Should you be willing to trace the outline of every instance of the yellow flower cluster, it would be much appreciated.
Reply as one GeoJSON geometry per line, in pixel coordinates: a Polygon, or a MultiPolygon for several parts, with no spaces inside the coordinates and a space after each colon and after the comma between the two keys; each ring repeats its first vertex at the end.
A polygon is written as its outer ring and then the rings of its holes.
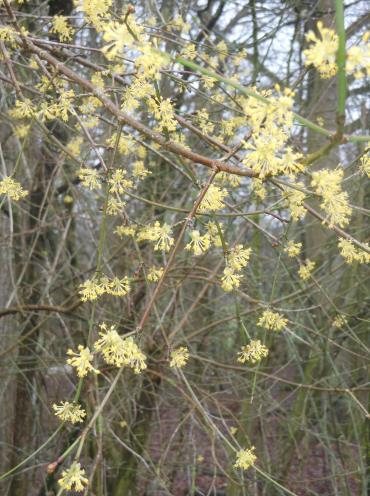
{"type": "Polygon", "coordinates": [[[68,121],[69,114],[74,112],[72,101],[75,96],[73,90],[65,91],[67,90],[61,90],[59,97],[52,103],[47,101],[43,101],[40,106],[40,110],[37,114],[37,118],[44,120],[52,120],[58,118],[62,119],[64,122],[68,121]]]}
{"type": "Polygon", "coordinates": [[[151,267],[148,273],[147,277],[148,281],[152,282],[156,282],[157,281],[162,277],[164,269],[162,268],[157,269],[156,267],[151,267]]]}
{"type": "Polygon", "coordinates": [[[339,315],[336,315],[332,322],[333,327],[334,327],[337,329],[341,329],[343,326],[348,324],[348,322],[346,316],[341,314],[337,314],[339,315]]]}
{"type": "Polygon", "coordinates": [[[204,212],[215,211],[223,208],[224,204],[223,200],[228,194],[226,189],[222,189],[215,185],[211,184],[208,189],[203,198],[198,208],[198,212],[202,213],[204,212]]]}
{"type": "Polygon", "coordinates": [[[188,348],[184,347],[181,347],[177,349],[172,351],[170,355],[170,367],[172,367],[181,368],[185,366],[189,358],[189,353],[188,348]]]}
{"type": "Polygon", "coordinates": [[[175,131],[177,122],[174,117],[174,111],[170,99],[166,99],[160,98],[159,103],[153,98],[148,99],[148,105],[149,109],[155,118],[159,121],[156,128],[160,133],[164,130],[169,131],[167,132],[175,131]]]}
{"type": "Polygon", "coordinates": [[[14,180],[10,177],[6,177],[0,181],[0,195],[7,195],[11,199],[15,201],[19,201],[21,199],[25,197],[29,194],[28,191],[24,190],[18,182],[14,180]]]}
{"type": "Polygon", "coordinates": [[[158,220],[151,226],[149,225],[141,229],[138,233],[137,240],[140,241],[144,241],[146,240],[155,243],[154,251],[160,250],[169,251],[171,246],[174,244],[174,239],[172,236],[172,230],[170,226],[165,223],[161,226],[158,220]]]}
{"type": "Polygon", "coordinates": [[[85,377],[89,372],[93,372],[99,375],[99,371],[92,366],[93,355],[88,347],[85,347],[79,344],[78,348],[78,352],[73,352],[73,349],[68,349],[67,354],[72,358],[67,359],[67,363],[76,369],[77,375],[81,378],[85,377]]]}
{"type": "Polygon", "coordinates": [[[189,60],[194,60],[197,54],[197,50],[196,45],[192,43],[188,43],[182,50],[180,54],[183,57],[189,60]]]}
{"type": "Polygon", "coordinates": [[[134,237],[136,233],[136,227],[131,225],[132,226],[120,225],[122,226],[117,226],[117,227],[114,232],[116,234],[120,237],[129,236],[134,237]]]}
{"type": "Polygon", "coordinates": [[[251,248],[244,248],[242,244],[239,244],[232,248],[228,254],[228,266],[234,270],[239,271],[246,267],[248,264],[250,257],[252,251],[251,248]]]}
{"type": "Polygon", "coordinates": [[[74,138],[67,144],[67,148],[70,153],[74,156],[77,157],[79,156],[81,151],[81,147],[83,143],[83,141],[82,137],[78,136],[74,138]]]}
{"type": "Polygon", "coordinates": [[[128,366],[133,369],[135,373],[139,373],[147,368],[146,357],[139,348],[132,337],[123,338],[118,334],[114,325],[110,326],[110,328],[104,323],[99,326],[101,330],[99,333],[100,338],[94,343],[94,349],[99,352],[101,352],[106,363],[117,367],[128,366]]]}
{"type": "Polygon", "coordinates": [[[316,263],[308,259],[300,266],[300,268],[298,272],[300,278],[305,281],[306,280],[310,278],[313,270],[314,270],[316,263]]]}
{"type": "Polygon", "coordinates": [[[123,169],[117,168],[113,173],[108,182],[110,186],[109,192],[111,193],[124,194],[125,190],[133,187],[133,183],[132,180],[126,178],[127,172],[123,169]]]}
{"type": "Polygon", "coordinates": [[[198,110],[196,116],[196,120],[200,129],[201,129],[204,134],[209,134],[213,133],[215,125],[209,120],[209,115],[206,109],[202,109],[198,110]]]}
{"type": "Polygon", "coordinates": [[[143,28],[137,25],[135,20],[131,16],[126,19],[126,23],[115,21],[109,22],[103,26],[103,39],[108,44],[104,46],[102,50],[109,60],[113,59],[118,55],[123,54],[124,48],[125,46],[130,47],[135,43],[135,36],[138,40],[141,36],[143,28]],[[127,24],[128,24],[130,29],[128,29],[127,24]]]}
{"type": "Polygon", "coordinates": [[[59,417],[63,421],[70,422],[73,424],[83,422],[85,415],[86,417],[86,412],[79,405],[68,402],[61,402],[61,405],[53,404],[53,408],[55,415],[59,417]]]}
{"type": "Polygon", "coordinates": [[[73,36],[74,30],[71,26],[68,25],[67,19],[66,17],[61,15],[58,15],[53,17],[52,22],[52,26],[50,30],[51,33],[55,33],[58,34],[60,41],[67,41],[71,40],[73,36]]]}
{"type": "Polygon", "coordinates": [[[120,213],[123,209],[126,204],[127,203],[123,200],[119,198],[109,197],[106,211],[108,215],[116,215],[120,213]]]}
{"type": "Polygon", "coordinates": [[[243,276],[241,274],[237,274],[231,267],[225,267],[222,278],[221,279],[221,285],[222,289],[226,292],[231,292],[234,288],[238,288],[240,285],[240,280],[243,276]]]}
{"type": "Polygon", "coordinates": [[[1,26],[0,29],[0,41],[7,42],[13,44],[15,41],[16,34],[17,34],[15,30],[9,26],[1,26]]]}
{"type": "Polygon", "coordinates": [[[133,163],[133,168],[132,173],[135,178],[139,179],[143,179],[152,173],[152,172],[145,168],[144,162],[142,160],[138,160],[133,163]]]}
{"type": "Polygon", "coordinates": [[[311,183],[317,193],[322,197],[323,201],[321,205],[327,216],[327,220],[330,228],[335,224],[337,224],[341,227],[343,227],[349,223],[352,210],[349,204],[348,193],[341,190],[341,182],[343,178],[343,170],[339,169],[333,170],[323,169],[312,174],[312,179],[311,183]]]}
{"type": "MultiPolygon", "coordinates": [[[[331,78],[336,74],[338,69],[336,61],[339,40],[337,35],[334,30],[323,26],[322,20],[317,23],[318,37],[311,29],[306,36],[306,40],[311,43],[307,49],[303,52],[306,58],[305,65],[313,65],[319,72],[323,78],[331,78]]],[[[370,73],[370,45],[369,40],[370,36],[370,32],[366,32],[363,36],[360,44],[350,47],[346,53],[346,73],[353,76],[357,79],[364,77],[369,77],[370,73]]]]}
{"type": "Polygon", "coordinates": [[[350,47],[347,52],[346,72],[349,74],[353,74],[356,79],[363,77],[370,77],[370,32],[368,31],[362,36],[362,41],[359,45],[350,47]]]}
{"type": "Polygon", "coordinates": [[[18,124],[15,128],[14,133],[18,138],[22,139],[26,137],[29,133],[31,126],[26,124],[18,124]]]}
{"type": "Polygon", "coordinates": [[[241,363],[250,362],[254,364],[258,362],[263,358],[267,357],[268,353],[268,348],[262,344],[260,340],[252,340],[249,344],[242,347],[241,350],[238,354],[239,356],[237,360],[241,363]]]}
{"type": "Polygon", "coordinates": [[[251,132],[249,140],[244,143],[244,147],[248,152],[243,161],[246,166],[251,168],[259,174],[259,178],[263,179],[267,176],[281,174],[292,176],[302,171],[304,168],[300,162],[302,155],[293,151],[287,144],[290,135],[290,131],[293,124],[293,114],[292,110],[294,101],[293,98],[294,94],[291,90],[287,89],[283,92],[280,91],[280,87],[276,86],[277,94],[275,97],[270,90],[260,93],[256,90],[253,91],[268,99],[268,104],[255,98],[249,97],[242,102],[243,109],[247,117],[251,132]]]}
{"type": "Polygon", "coordinates": [[[246,470],[255,464],[255,463],[257,459],[256,455],[254,453],[255,448],[252,446],[251,448],[247,449],[243,449],[238,451],[236,461],[234,464],[235,469],[236,468],[240,468],[244,470],[246,470]]]}
{"type": "Polygon", "coordinates": [[[340,248],[340,252],[343,258],[345,258],[346,262],[350,264],[354,262],[358,262],[364,264],[370,263],[370,254],[358,248],[349,240],[342,238],[338,243],[338,247],[340,248]]]}
{"type": "Polygon", "coordinates": [[[34,107],[33,104],[30,99],[26,98],[25,98],[21,100],[16,100],[14,107],[10,110],[9,109],[9,114],[14,118],[16,119],[29,118],[33,116],[36,112],[34,107]]]}
{"type": "Polygon", "coordinates": [[[269,330],[279,331],[283,329],[287,324],[287,319],[277,312],[269,311],[271,310],[265,310],[256,325],[262,327],[269,330]]]}
{"type": "Polygon", "coordinates": [[[223,275],[221,279],[222,284],[221,286],[224,291],[228,292],[235,288],[240,287],[240,281],[244,275],[237,273],[247,266],[251,253],[251,248],[245,248],[240,243],[230,250],[227,256],[227,264],[223,272],[223,275]]]}
{"type": "Polygon", "coordinates": [[[302,245],[300,242],[296,243],[294,241],[290,240],[291,241],[288,241],[287,245],[284,249],[284,252],[290,257],[295,257],[299,255],[301,251],[302,245]]]}
{"type": "Polygon", "coordinates": [[[336,57],[338,46],[338,37],[334,30],[324,27],[322,21],[318,21],[317,26],[319,37],[311,30],[306,35],[306,41],[312,44],[303,52],[306,58],[305,63],[307,65],[313,65],[320,73],[323,78],[329,78],[335,75],[337,71],[336,57]]]}
{"type": "Polygon", "coordinates": [[[198,230],[192,230],[190,234],[191,241],[185,246],[185,250],[192,250],[195,256],[199,256],[206,252],[209,248],[211,243],[211,239],[208,233],[202,236],[198,230]]]}
{"type": "MultiPolygon", "coordinates": [[[[291,188],[285,190],[283,195],[287,202],[291,215],[292,219],[296,221],[304,217],[306,213],[306,209],[304,207],[304,201],[306,197],[305,193],[297,189],[291,188]]],[[[301,182],[295,184],[297,185],[295,186],[302,187],[304,186],[301,182]]]]}
{"type": "Polygon", "coordinates": [[[213,243],[215,247],[221,247],[222,245],[222,240],[221,236],[223,235],[223,228],[222,224],[214,222],[215,221],[209,221],[206,225],[207,230],[212,243],[213,243]]]}
{"type": "Polygon", "coordinates": [[[87,22],[91,23],[95,27],[97,31],[101,31],[103,27],[104,23],[104,18],[106,18],[108,14],[109,10],[112,5],[112,0],[77,0],[78,4],[77,9],[78,11],[82,11],[86,17],[87,22]]]}
{"type": "MultiPolygon", "coordinates": [[[[160,77],[160,71],[167,63],[167,59],[154,48],[148,41],[139,45],[138,49],[142,54],[135,59],[135,65],[139,72],[138,81],[143,85],[148,83],[152,83],[154,79],[158,80],[160,77]]],[[[154,90],[151,85],[151,90],[146,92],[148,95],[153,94],[154,90]]]]}
{"type": "Polygon", "coordinates": [[[97,189],[101,189],[101,183],[99,182],[100,176],[98,170],[89,168],[86,168],[82,167],[77,171],[77,175],[78,177],[81,181],[84,186],[91,190],[97,189]]]}
{"type": "Polygon", "coordinates": [[[85,470],[81,468],[80,463],[74,461],[68,470],[63,470],[62,477],[58,480],[58,484],[60,485],[62,489],[69,490],[67,491],[73,490],[77,492],[83,492],[88,483],[88,479],[85,476],[85,470]]]}
{"type": "Polygon", "coordinates": [[[80,286],[79,294],[82,301],[91,301],[95,300],[100,296],[104,294],[109,294],[115,296],[125,296],[130,290],[130,279],[126,276],[121,279],[115,277],[111,279],[106,276],[100,278],[96,278],[88,279],[83,283],[80,286]]]}
{"type": "Polygon", "coordinates": [[[370,178],[370,155],[368,152],[367,154],[360,158],[360,169],[362,173],[366,175],[370,178]]]}

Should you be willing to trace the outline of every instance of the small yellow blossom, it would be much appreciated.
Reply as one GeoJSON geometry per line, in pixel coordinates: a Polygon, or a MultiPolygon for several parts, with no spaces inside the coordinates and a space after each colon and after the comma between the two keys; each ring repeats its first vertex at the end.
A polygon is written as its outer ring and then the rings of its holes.
{"type": "Polygon", "coordinates": [[[132,173],[135,178],[139,179],[143,179],[149,175],[153,173],[152,172],[145,168],[144,162],[142,160],[138,160],[133,163],[133,169],[132,173]]]}
{"type": "Polygon", "coordinates": [[[123,209],[126,204],[127,203],[123,200],[119,198],[109,197],[106,210],[108,215],[116,215],[120,213],[123,209]]]}
{"type": "Polygon", "coordinates": [[[108,181],[108,182],[110,186],[110,193],[115,193],[122,194],[124,193],[126,189],[132,188],[133,184],[131,180],[126,178],[127,172],[123,169],[116,169],[113,173],[111,177],[108,181]]]}
{"type": "Polygon", "coordinates": [[[174,116],[174,110],[172,105],[170,99],[160,99],[159,104],[154,98],[148,99],[148,105],[150,110],[154,116],[159,122],[157,127],[158,131],[162,132],[163,130],[167,130],[169,132],[176,130],[177,122],[174,116]]]}
{"type": "Polygon", "coordinates": [[[369,31],[363,35],[361,43],[358,45],[350,47],[347,51],[346,70],[347,74],[353,74],[356,79],[363,77],[370,77],[370,45],[369,41],[370,33],[369,31]]]}
{"type": "Polygon", "coordinates": [[[85,415],[86,417],[86,412],[79,405],[67,402],[61,402],[61,405],[53,404],[53,408],[55,415],[59,417],[63,421],[70,422],[73,424],[83,422],[85,415]]]}
{"type": "Polygon", "coordinates": [[[81,151],[81,147],[83,143],[83,138],[80,136],[78,136],[74,138],[67,144],[67,148],[70,153],[74,156],[77,157],[79,156],[81,151]]]}
{"type": "Polygon", "coordinates": [[[222,240],[221,236],[223,235],[223,228],[222,224],[214,222],[215,221],[209,221],[206,225],[207,231],[212,243],[213,243],[215,247],[222,247],[222,240]]]}
{"type": "Polygon", "coordinates": [[[188,43],[181,51],[180,55],[185,58],[189,60],[194,60],[197,54],[197,50],[196,45],[192,43],[188,43]]]}
{"type": "Polygon", "coordinates": [[[109,285],[106,292],[109,294],[116,296],[125,296],[130,290],[130,281],[128,277],[127,276],[122,279],[117,278],[119,277],[114,277],[109,283],[109,285]]]}
{"type": "Polygon", "coordinates": [[[222,189],[217,186],[211,184],[205,194],[203,199],[198,207],[198,211],[201,212],[215,211],[220,209],[224,207],[224,199],[228,194],[226,189],[222,189]]]}
{"type": "Polygon", "coordinates": [[[321,206],[327,215],[327,219],[329,223],[329,227],[331,227],[335,224],[337,224],[341,227],[343,227],[349,223],[352,210],[349,204],[347,192],[343,192],[341,189],[341,183],[343,176],[343,169],[332,170],[324,169],[319,171],[313,172],[311,184],[315,189],[318,194],[322,196],[323,201],[321,206]]]}
{"type": "Polygon", "coordinates": [[[116,21],[112,21],[112,22],[105,24],[103,28],[104,29],[103,40],[107,42],[107,45],[104,46],[102,50],[105,55],[111,60],[118,55],[122,54],[125,46],[132,46],[135,40],[132,35],[129,31],[126,24],[116,21]]]}
{"type": "Polygon", "coordinates": [[[187,250],[193,250],[194,254],[197,256],[201,255],[207,251],[209,249],[211,241],[209,235],[207,234],[201,236],[198,230],[193,230],[190,234],[191,241],[185,246],[186,251],[187,250]]]}
{"type": "Polygon", "coordinates": [[[147,368],[145,356],[134,341],[132,337],[124,338],[118,334],[114,325],[109,327],[104,323],[100,325],[99,339],[94,344],[95,350],[101,352],[106,363],[117,367],[128,366],[133,369],[135,373],[139,373],[143,370],[147,368]]]}
{"type": "Polygon", "coordinates": [[[305,58],[306,56],[305,64],[309,65],[313,64],[323,78],[331,78],[336,74],[337,70],[336,58],[338,47],[338,37],[334,30],[324,27],[322,22],[318,20],[317,29],[319,33],[319,38],[313,31],[309,31],[306,36],[306,40],[311,43],[307,49],[303,51],[305,58]]]}
{"type": "Polygon", "coordinates": [[[18,182],[14,180],[10,177],[6,177],[0,181],[0,195],[7,195],[11,199],[15,201],[19,201],[21,199],[25,197],[29,194],[28,191],[24,190],[18,182]]]}
{"type": "Polygon", "coordinates": [[[152,282],[156,282],[157,281],[162,277],[164,269],[162,268],[151,267],[149,270],[147,277],[148,281],[152,282]]]}
{"type": "Polygon", "coordinates": [[[97,374],[100,372],[92,366],[93,355],[88,347],[84,347],[80,344],[78,347],[78,352],[74,352],[70,348],[67,352],[67,355],[71,356],[71,358],[67,359],[67,363],[77,369],[77,375],[81,378],[85,377],[90,371],[97,374]]]}
{"type": "Polygon", "coordinates": [[[135,61],[135,66],[137,67],[139,74],[138,80],[139,80],[144,92],[148,96],[154,94],[153,80],[158,80],[161,74],[160,71],[167,63],[167,58],[154,49],[151,43],[143,42],[139,48],[141,55],[138,56],[135,61]]]}
{"type": "Polygon", "coordinates": [[[345,258],[346,262],[350,264],[354,262],[358,262],[364,264],[370,263],[370,254],[361,249],[356,247],[351,241],[343,238],[338,242],[338,247],[340,248],[342,257],[345,258]]]}
{"type": "Polygon", "coordinates": [[[60,485],[62,489],[69,490],[67,491],[73,490],[77,492],[83,492],[88,483],[88,479],[85,476],[85,470],[81,469],[81,465],[77,462],[73,462],[69,469],[62,471],[62,477],[58,480],[58,484],[60,485]]]}
{"type": "Polygon", "coordinates": [[[305,281],[311,277],[311,274],[315,267],[316,263],[312,261],[308,259],[307,259],[304,264],[301,265],[299,270],[298,273],[300,278],[305,281]]]}
{"type": "Polygon", "coordinates": [[[118,334],[114,325],[113,325],[108,328],[106,324],[102,323],[100,326],[101,331],[99,333],[100,338],[94,343],[94,350],[101,352],[106,363],[112,365],[119,367],[123,366],[124,362],[123,341],[122,337],[118,334]]]}
{"type": "Polygon", "coordinates": [[[345,325],[349,324],[348,323],[346,316],[341,314],[337,314],[339,315],[336,315],[332,322],[333,327],[340,329],[345,325]]]}
{"type": "Polygon", "coordinates": [[[58,15],[53,17],[52,22],[52,27],[50,30],[51,33],[55,33],[58,34],[60,41],[67,41],[71,40],[74,32],[74,29],[70,26],[68,24],[66,16],[58,15]]]}
{"type": "Polygon", "coordinates": [[[243,449],[238,451],[236,461],[234,465],[235,468],[240,468],[244,470],[248,469],[249,468],[254,465],[257,459],[253,452],[256,448],[252,447],[249,449],[243,449]]]}
{"type": "Polygon", "coordinates": [[[245,248],[240,244],[232,248],[228,255],[228,266],[232,268],[233,270],[237,271],[241,270],[248,265],[249,260],[251,253],[251,248],[245,248]]]}
{"type": "Polygon", "coordinates": [[[28,118],[32,117],[35,113],[35,109],[31,100],[27,98],[22,99],[24,100],[16,100],[15,105],[9,112],[12,117],[18,119],[24,118],[28,118]]]}
{"type": "Polygon", "coordinates": [[[131,237],[135,236],[136,232],[136,227],[132,225],[130,226],[120,225],[122,226],[117,226],[117,227],[114,232],[116,234],[120,237],[122,238],[124,236],[131,236],[131,237]]]}
{"type": "Polygon", "coordinates": [[[14,43],[16,35],[17,34],[15,30],[9,26],[1,26],[0,29],[0,41],[8,42],[10,43],[14,43]]]}
{"type": "Polygon", "coordinates": [[[257,323],[257,326],[263,327],[269,330],[279,331],[283,329],[287,324],[288,320],[281,315],[277,312],[274,312],[269,310],[265,310],[260,318],[257,323]]]}
{"type": "Polygon", "coordinates": [[[103,22],[104,18],[106,18],[109,10],[112,5],[112,0],[80,0],[77,2],[77,10],[83,12],[86,17],[87,21],[93,25],[98,31],[101,31],[104,23],[103,22]]]}
{"type": "Polygon", "coordinates": [[[253,340],[247,345],[242,347],[241,351],[238,353],[239,357],[238,358],[238,362],[243,363],[249,361],[254,364],[254,363],[259,362],[262,358],[267,357],[268,353],[268,348],[262,344],[260,340],[253,340]]]}
{"type": "Polygon", "coordinates": [[[209,115],[207,111],[204,108],[197,111],[196,120],[198,123],[199,127],[205,135],[206,134],[212,134],[214,130],[215,125],[209,120],[209,115]]]}
{"type": "Polygon", "coordinates": [[[93,279],[88,279],[81,284],[79,292],[80,296],[81,301],[92,301],[97,299],[102,293],[102,291],[99,282],[96,278],[91,278],[93,279]]]}
{"type": "Polygon", "coordinates": [[[101,184],[99,181],[99,177],[100,179],[99,173],[96,169],[86,168],[81,168],[77,171],[77,175],[81,181],[84,186],[91,190],[97,189],[101,189],[101,184]]]}
{"type": "Polygon", "coordinates": [[[141,229],[138,234],[138,241],[142,241],[147,240],[151,242],[155,243],[154,251],[160,250],[169,251],[171,246],[174,244],[174,238],[170,235],[172,235],[172,231],[170,226],[165,223],[161,226],[159,222],[160,221],[156,221],[153,226],[147,226],[141,229]]]}
{"type": "Polygon", "coordinates": [[[266,193],[266,188],[263,181],[260,179],[256,178],[252,178],[251,185],[251,190],[260,200],[264,200],[266,196],[267,192],[266,193]]]}
{"type": "Polygon", "coordinates": [[[284,252],[290,257],[296,257],[300,254],[302,246],[302,243],[299,242],[295,243],[295,242],[291,240],[289,241],[288,241],[287,245],[284,249],[284,252]]]}
{"type": "Polygon", "coordinates": [[[239,274],[236,274],[234,270],[230,267],[225,267],[224,271],[224,275],[222,276],[221,281],[222,282],[221,286],[224,291],[229,292],[236,288],[240,286],[240,280],[243,276],[239,274]]]}
{"type": "Polygon", "coordinates": [[[360,169],[362,173],[366,175],[370,178],[370,153],[369,153],[360,158],[360,169]]]}
{"type": "Polygon", "coordinates": [[[171,352],[170,357],[170,367],[172,367],[181,368],[185,366],[189,358],[189,352],[187,347],[181,347],[171,352]]]}
{"type": "Polygon", "coordinates": [[[31,126],[29,125],[24,124],[20,124],[16,126],[14,132],[17,137],[21,139],[25,138],[29,133],[31,126]]]}
{"type": "MultiPolygon", "coordinates": [[[[292,188],[290,188],[283,193],[284,198],[286,198],[291,215],[292,219],[296,221],[303,218],[306,214],[306,210],[304,207],[304,201],[306,196],[304,192],[292,188]]],[[[300,183],[297,183],[297,186],[304,186],[300,183]]]]}
{"type": "Polygon", "coordinates": [[[236,436],[234,435],[238,432],[238,428],[234,426],[233,426],[231,427],[230,428],[230,433],[232,436],[236,436]]]}
{"type": "Polygon", "coordinates": [[[140,373],[143,369],[144,371],[147,367],[145,355],[139,348],[132,337],[129,337],[123,340],[124,358],[124,364],[132,368],[136,374],[140,373]]]}

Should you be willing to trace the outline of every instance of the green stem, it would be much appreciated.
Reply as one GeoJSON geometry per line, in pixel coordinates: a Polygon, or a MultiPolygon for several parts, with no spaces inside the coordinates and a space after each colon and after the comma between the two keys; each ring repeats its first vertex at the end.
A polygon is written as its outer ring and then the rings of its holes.
{"type": "MultiPolygon", "coordinates": [[[[172,60],[196,72],[203,74],[224,83],[229,86],[233,87],[245,95],[256,99],[268,105],[269,99],[259,94],[254,91],[247,88],[235,80],[224,77],[214,72],[204,68],[193,62],[180,57],[177,57],[172,60]]],[[[330,131],[325,129],[305,118],[296,113],[293,113],[294,119],[303,126],[307,127],[316,132],[331,138],[333,138],[333,133],[330,131]]],[[[364,135],[349,135],[344,138],[351,142],[370,142],[370,136],[364,135]]],[[[162,52],[160,52],[162,56],[168,58],[170,57],[162,52]]],[[[345,99],[345,92],[344,97],[345,99]]]]}
{"type": "Polygon", "coordinates": [[[344,13],[343,0],[336,0],[336,25],[338,37],[339,39],[337,55],[338,75],[338,98],[337,107],[338,117],[337,115],[338,123],[338,132],[343,133],[345,118],[345,114],[346,92],[347,92],[346,83],[345,65],[346,63],[346,38],[344,20],[344,13]]]}

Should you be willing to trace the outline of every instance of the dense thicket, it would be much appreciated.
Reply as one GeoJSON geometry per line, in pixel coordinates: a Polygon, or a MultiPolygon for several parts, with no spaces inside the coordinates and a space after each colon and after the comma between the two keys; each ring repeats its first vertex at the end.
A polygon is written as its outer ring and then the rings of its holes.
{"type": "Polygon", "coordinates": [[[368,325],[369,199],[369,78],[370,72],[369,15],[367,1],[315,0],[180,0],[122,1],[118,0],[38,1],[0,1],[0,332],[1,338],[0,493],[8,496],[61,495],[70,490],[98,496],[158,495],[366,495],[366,474],[368,325]]]}

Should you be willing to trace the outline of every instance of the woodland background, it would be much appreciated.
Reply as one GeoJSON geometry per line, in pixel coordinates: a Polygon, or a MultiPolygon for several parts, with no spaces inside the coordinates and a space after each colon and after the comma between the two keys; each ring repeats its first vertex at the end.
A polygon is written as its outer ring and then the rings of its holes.
{"type": "MultiPolygon", "coordinates": [[[[252,470],[242,475],[233,469],[234,454],[209,425],[209,418],[225,436],[233,426],[239,445],[255,445],[259,467],[274,480],[297,495],[365,495],[367,491],[366,464],[366,384],[369,271],[363,264],[348,265],[338,253],[336,233],[324,227],[312,214],[294,223],[272,187],[265,202],[252,193],[248,177],[231,194],[233,208],[219,212],[226,238],[251,247],[253,254],[239,292],[225,293],[214,280],[222,265],[222,255],[211,252],[196,258],[181,250],[172,266],[146,327],[148,371],[138,377],[129,371],[122,376],[103,413],[100,428],[94,428],[84,449],[83,461],[88,474],[93,474],[89,495],[282,495],[288,493],[252,470]],[[253,337],[263,335],[256,325],[261,302],[268,302],[289,317],[289,328],[276,336],[266,336],[270,354],[257,368],[237,364],[236,353],[245,342],[244,326],[253,337]],[[175,336],[175,342],[189,346],[191,358],[184,372],[192,390],[164,363],[168,357],[162,334],[175,336]],[[316,262],[314,278],[305,284],[297,277],[298,262],[285,256],[280,242],[288,237],[303,243],[304,256],[316,262]],[[334,328],[333,319],[340,313],[348,319],[342,329],[334,328]]],[[[119,128],[108,111],[97,109],[97,124],[89,130],[91,143],[75,120],[34,122],[27,141],[17,137],[9,111],[17,95],[4,57],[0,64],[0,152],[1,174],[17,170],[16,177],[31,194],[14,208],[1,201],[0,224],[0,398],[0,473],[5,473],[33,453],[29,461],[0,483],[2,496],[57,495],[57,471],[48,474],[46,468],[64,452],[84,427],[64,427],[40,452],[34,452],[51,437],[60,424],[50,405],[72,395],[77,381],[66,361],[66,351],[84,341],[90,321],[116,323],[122,333],[134,330],[153,290],[142,275],[142,269],[163,261],[163,254],[114,234],[118,219],[107,216],[102,260],[112,274],[134,273],[137,277],[132,292],[125,298],[103,298],[94,307],[79,300],[78,287],[95,269],[103,211],[96,194],[85,190],[74,174],[79,163],[99,168],[96,150],[108,161],[112,154],[105,141],[119,128]],[[76,163],[63,150],[77,134],[84,140],[76,163]]],[[[270,88],[277,84],[295,89],[295,111],[335,133],[338,78],[324,79],[304,65],[305,34],[321,20],[328,26],[335,26],[335,2],[328,0],[247,1],[221,0],[140,0],[132,2],[138,22],[154,17],[169,54],[178,35],[170,23],[178,15],[191,25],[187,38],[206,48],[225,40],[231,55],[247,49],[243,85],[270,88]]],[[[147,138],[123,126],[123,132],[134,137],[134,148],[116,158],[123,168],[142,157],[151,174],[142,181],[127,205],[125,215],[143,223],[159,220],[176,226],[195,201],[194,176],[201,182],[207,177],[204,168],[151,143],[147,138]]],[[[87,78],[105,61],[97,49],[102,44],[95,30],[85,25],[71,1],[33,1],[10,4],[32,37],[52,42],[41,46],[87,78]],[[62,46],[46,27],[55,14],[69,15],[77,31],[70,47],[62,46]]],[[[353,237],[368,242],[369,187],[366,178],[357,172],[356,160],[364,152],[363,142],[337,145],[312,165],[312,170],[345,166],[345,184],[355,208],[349,229],[353,237]]],[[[172,99],[181,117],[191,123],[196,109],[206,105],[213,91],[198,84],[200,75],[184,69],[175,71],[176,81],[164,74],[158,82],[160,94],[172,99]]],[[[349,80],[345,134],[367,134],[369,129],[369,80],[349,80]]],[[[365,0],[345,1],[346,43],[355,44],[369,27],[369,3],[365,0]]],[[[98,406],[114,375],[108,367],[101,378],[85,381],[81,401],[89,414],[98,406]]],[[[11,54],[13,70],[26,95],[32,99],[38,76],[27,71],[30,54],[16,49],[11,54]]],[[[306,154],[322,148],[329,139],[303,126],[295,126],[294,146],[306,154]]],[[[185,130],[189,148],[211,158],[226,155],[191,124],[185,130]]],[[[210,110],[210,120],[217,125],[225,116],[227,109],[210,110]]],[[[113,98],[119,98],[127,76],[114,82],[113,98]]],[[[112,9],[124,13],[128,3],[115,0],[112,9]]],[[[8,23],[8,14],[0,1],[0,23],[8,23]]],[[[218,68],[218,74],[228,73],[228,57],[218,68]]],[[[147,116],[138,109],[134,117],[149,125],[147,116]]],[[[230,135],[223,144],[232,148],[236,143],[230,135]]],[[[230,88],[225,89],[231,102],[237,93],[230,88]]]]}

